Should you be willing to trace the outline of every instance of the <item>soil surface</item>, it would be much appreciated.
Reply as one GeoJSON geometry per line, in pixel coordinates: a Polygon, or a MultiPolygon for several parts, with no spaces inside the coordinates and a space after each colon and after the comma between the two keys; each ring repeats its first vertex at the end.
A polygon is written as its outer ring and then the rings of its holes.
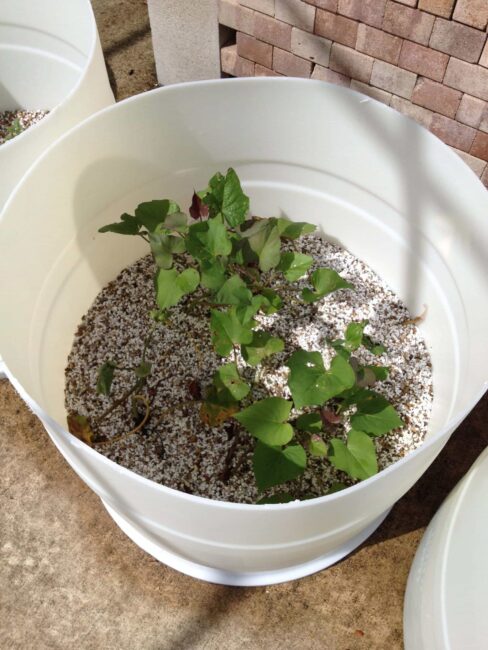
{"type": "MultiPolygon", "coordinates": [[[[129,399],[107,414],[111,407],[134,385],[134,374],[129,370],[139,364],[145,339],[152,325],[147,313],[155,307],[153,283],[155,268],[151,256],[147,256],[126,269],[102,290],[79,326],[66,370],[66,404],[68,412],[86,416],[95,432],[105,440],[95,448],[112,460],[154,481],[185,492],[220,500],[253,503],[259,498],[252,470],[254,439],[232,419],[215,428],[204,424],[201,417],[201,400],[219,366],[232,360],[219,358],[212,349],[209,326],[209,308],[198,303],[202,295],[197,291],[171,310],[169,323],[156,328],[147,357],[154,365],[143,394],[150,405],[150,417],[139,431],[128,435],[140,422],[145,410],[142,399],[137,402],[141,409],[134,409],[129,399]],[[96,389],[98,369],[108,359],[125,370],[116,371],[110,397],[98,395],[96,389]]],[[[343,249],[315,235],[300,239],[300,251],[314,256],[315,262],[310,271],[318,267],[332,267],[354,285],[354,290],[340,290],[313,304],[307,304],[299,299],[300,290],[308,284],[307,278],[289,284],[279,272],[269,278],[269,283],[284,299],[284,307],[272,316],[258,315],[259,326],[285,341],[284,351],[269,358],[257,369],[247,365],[239,353],[237,359],[241,374],[253,387],[253,400],[271,396],[290,397],[285,362],[295,349],[320,350],[327,368],[334,354],[326,340],[341,338],[349,322],[368,319],[367,333],[376,341],[385,345],[387,351],[377,358],[363,347],[354,354],[360,363],[389,366],[389,377],[374,387],[392,402],[407,426],[375,440],[380,470],[384,469],[420,444],[426,434],[432,399],[432,372],[428,351],[406,308],[385,283],[362,262],[343,249]]],[[[268,494],[285,489],[296,498],[324,495],[334,482],[352,483],[350,479],[325,459],[309,458],[307,469],[299,480],[271,490],[268,494]]],[[[340,437],[345,440],[349,425],[347,416],[342,424],[329,425],[324,438],[340,437]]]]}

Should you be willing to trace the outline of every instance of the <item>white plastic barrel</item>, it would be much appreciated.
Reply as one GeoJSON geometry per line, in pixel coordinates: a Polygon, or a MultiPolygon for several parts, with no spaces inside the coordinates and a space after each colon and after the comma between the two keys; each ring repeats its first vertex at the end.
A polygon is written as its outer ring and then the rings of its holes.
{"type": "Polygon", "coordinates": [[[50,110],[49,114],[38,123],[16,137],[0,146],[0,211],[11,191],[35,159],[62,134],[86,117],[115,101],[109,84],[90,0],[0,0],[0,111],[21,109],[30,110],[50,110]]]}
{"type": "Polygon", "coordinates": [[[8,202],[0,226],[0,275],[10,280],[1,284],[0,348],[15,386],[42,421],[57,447],[82,479],[99,495],[113,517],[132,539],[163,562],[194,576],[218,583],[245,585],[278,582],[316,571],[339,559],[364,539],[433,461],[450,435],[485,391],[488,374],[488,348],[485,344],[488,327],[488,194],[473,173],[438,139],[401,114],[359,93],[318,81],[268,78],[207,81],[172,86],[134,97],[89,118],[63,138],[36,163],[8,202]],[[432,355],[435,397],[428,438],[417,450],[379,474],[344,491],[308,501],[265,506],[231,504],[193,496],[156,484],[120,467],[67,433],[63,394],[65,365],[77,324],[101,288],[146,251],[145,244],[129,237],[101,236],[96,230],[144,200],[170,196],[186,207],[195,188],[202,187],[214,172],[232,166],[236,167],[255,213],[316,222],[329,238],[344,245],[388,281],[415,314],[428,305],[428,316],[421,326],[432,355]]]}

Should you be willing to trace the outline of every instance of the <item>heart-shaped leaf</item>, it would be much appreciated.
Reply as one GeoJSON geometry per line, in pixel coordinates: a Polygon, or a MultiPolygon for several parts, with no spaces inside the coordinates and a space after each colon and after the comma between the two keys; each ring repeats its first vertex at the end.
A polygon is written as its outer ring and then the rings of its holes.
{"type": "Polygon", "coordinates": [[[361,479],[365,479],[376,474],[378,470],[376,454],[374,443],[367,434],[359,430],[351,429],[348,434],[347,445],[341,440],[336,438],[330,439],[329,446],[328,457],[331,463],[337,468],[345,472],[353,478],[361,479]]]}
{"type": "Polygon", "coordinates": [[[251,342],[253,334],[252,328],[254,324],[253,319],[243,323],[237,315],[236,307],[232,306],[227,311],[211,310],[211,317],[210,324],[212,335],[212,341],[215,351],[220,355],[224,357],[228,355],[234,346],[251,342]]]}
{"type": "Polygon", "coordinates": [[[232,227],[236,227],[245,221],[246,216],[249,211],[249,198],[242,190],[240,181],[234,169],[229,168],[226,175],[223,191],[221,211],[227,222],[232,227]]]}
{"type": "Polygon", "coordinates": [[[252,293],[239,275],[234,274],[224,282],[224,283],[218,291],[216,295],[216,302],[220,304],[237,305],[247,305],[251,304],[252,297],[252,293]]]}
{"type": "Polygon", "coordinates": [[[200,196],[194,191],[191,205],[189,209],[190,216],[195,220],[209,217],[209,207],[205,204],[200,196]]]}
{"type": "Polygon", "coordinates": [[[217,258],[213,260],[205,260],[200,263],[201,279],[201,283],[203,287],[215,291],[220,290],[226,279],[225,270],[225,266],[222,260],[217,258]]]}
{"type": "Polygon", "coordinates": [[[305,451],[301,445],[288,446],[284,450],[258,442],[254,452],[253,463],[253,467],[257,485],[259,490],[262,491],[274,486],[281,484],[294,479],[301,475],[305,470],[307,461],[305,451]]]}
{"type": "Polygon", "coordinates": [[[288,381],[295,405],[298,409],[308,405],[321,406],[324,402],[353,386],[355,382],[355,373],[347,361],[339,355],[334,356],[329,370],[325,370],[322,355],[318,352],[308,352],[299,348],[289,359],[286,364],[290,369],[288,381]]]}
{"type": "Polygon", "coordinates": [[[311,282],[315,290],[314,292],[308,288],[303,289],[302,293],[302,297],[305,302],[310,303],[314,302],[339,289],[352,289],[353,285],[342,278],[335,270],[328,268],[320,268],[313,272],[311,276],[311,282]]]}
{"type": "Polygon", "coordinates": [[[119,222],[109,224],[102,227],[97,231],[101,233],[112,232],[117,234],[130,235],[136,235],[141,228],[141,224],[135,217],[125,213],[121,215],[121,221],[119,222]]]}
{"type": "Polygon", "coordinates": [[[284,445],[292,439],[293,435],[293,428],[287,421],[289,417],[292,406],[292,402],[278,397],[271,397],[256,402],[236,414],[235,417],[250,433],[267,445],[284,445]]]}
{"type": "Polygon", "coordinates": [[[228,398],[238,401],[242,400],[250,391],[249,385],[243,381],[238,373],[236,366],[232,363],[221,366],[214,375],[214,383],[218,391],[224,391],[228,394],[228,398]]]}
{"type": "Polygon", "coordinates": [[[242,346],[241,349],[244,360],[251,366],[257,366],[265,358],[273,354],[280,352],[284,349],[284,343],[280,338],[272,336],[269,332],[263,331],[253,331],[253,337],[250,343],[242,346]]]}
{"type": "Polygon", "coordinates": [[[314,412],[310,413],[304,414],[298,417],[295,423],[297,429],[303,431],[313,433],[318,433],[322,431],[323,427],[323,422],[321,417],[319,413],[314,412]]]}
{"type": "Polygon", "coordinates": [[[285,278],[291,282],[297,280],[306,274],[313,262],[313,258],[311,256],[299,253],[289,252],[285,252],[281,254],[280,261],[277,267],[278,270],[282,271],[285,278]]]}
{"type": "Polygon", "coordinates": [[[380,436],[385,434],[394,429],[403,427],[404,423],[393,406],[389,403],[387,399],[375,392],[365,390],[361,395],[357,403],[357,410],[355,414],[351,416],[350,421],[353,428],[362,430],[374,436],[380,436]]]}
{"type": "Polygon", "coordinates": [[[320,436],[316,434],[312,434],[308,443],[308,450],[311,455],[315,457],[323,458],[327,456],[328,446],[320,436]]]}
{"type": "Polygon", "coordinates": [[[162,310],[166,309],[177,304],[183,296],[192,292],[198,287],[200,279],[199,272],[192,268],[187,268],[182,273],[178,273],[175,269],[164,270],[166,269],[159,269],[155,276],[156,296],[158,306],[162,310]]]}
{"type": "Polygon", "coordinates": [[[259,219],[249,228],[241,233],[242,237],[246,238],[250,247],[256,254],[259,260],[259,267],[264,273],[277,266],[280,260],[280,254],[281,242],[277,225],[275,219],[259,219]]]}
{"type": "Polygon", "coordinates": [[[294,240],[305,234],[306,234],[316,231],[316,226],[312,224],[304,222],[295,222],[282,217],[277,219],[280,236],[284,239],[294,240]]]}
{"type": "Polygon", "coordinates": [[[171,268],[173,261],[173,254],[182,253],[185,251],[185,240],[181,237],[158,232],[158,228],[153,232],[149,233],[149,240],[154,259],[156,263],[160,268],[167,269],[171,268]]]}
{"type": "Polygon", "coordinates": [[[364,329],[368,323],[368,320],[363,320],[359,322],[353,322],[348,325],[346,329],[344,345],[347,350],[352,351],[357,350],[361,346],[363,338],[364,329]]]}

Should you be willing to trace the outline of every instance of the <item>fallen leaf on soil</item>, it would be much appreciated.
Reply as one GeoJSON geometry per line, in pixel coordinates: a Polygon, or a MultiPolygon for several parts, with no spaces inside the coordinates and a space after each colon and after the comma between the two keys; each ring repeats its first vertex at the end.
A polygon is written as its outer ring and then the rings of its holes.
{"type": "Polygon", "coordinates": [[[92,447],[96,437],[87,418],[76,413],[70,413],[67,418],[68,428],[70,433],[88,445],[92,447]]]}

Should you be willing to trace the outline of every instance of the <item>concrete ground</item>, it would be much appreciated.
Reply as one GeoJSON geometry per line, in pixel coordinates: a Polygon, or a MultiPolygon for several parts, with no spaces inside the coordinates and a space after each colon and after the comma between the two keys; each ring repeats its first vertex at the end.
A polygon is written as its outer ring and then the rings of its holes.
{"type": "MultiPolygon", "coordinates": [[[[421,535],[440,503],[488,443],[488,398],[483,400],[454,435],[430,470],[395,507],[378,531],[350,557],[330,569],[301,580],[269,587],[242,589],[206,584],[178,573],[158,563],[132,543],[113,522],[96,496],[80,481],[48,439],[46,432],[5,380],[0,382],[0,649],[70,650],[262,650],[396,650],[402,648],[402,607],[407,576],[421,535]]],[[[152,88],[156,81],[146,6],[144,0],[92,0],[113,86],[119,99],[152,88]]]]}

